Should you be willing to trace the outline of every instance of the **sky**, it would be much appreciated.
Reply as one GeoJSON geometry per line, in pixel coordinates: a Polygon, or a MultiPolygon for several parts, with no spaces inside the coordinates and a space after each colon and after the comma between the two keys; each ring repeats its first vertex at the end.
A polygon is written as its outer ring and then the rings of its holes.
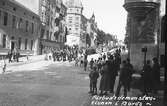
{"type": "MultiPolygon", "coordinates": [[[[99,29],[103,30],[104,32],[112,34],[117,36],[118,39],[123,40],[125,36],[126,31],[125,30],[126,25],[127,13],[125,9],[123,8],[124,0],[81,0],[82,3],[84,8],[83,13],[87,18],[90,18],[94,12],[96,20],[99,29]]],[[[24,5],[29,8],[33,11],[38,14],[38,6],[39,4],[38,0],[16,0],[18,1],[24,5]]],[[[67,1],[65,0],[64,0],[62,1],[67,1]]],[[[161,1],[166,1],[164,0],[163,0],[161,1]]]]}
{"type": "Polygon", "coordinates": [[[91,17],[92,13],[94,12],[98,27],[105,32],[108,33],[116,35],[118,39],[124,39],[125,31],[126,21],[127,13],[123,7],[124,1],[125,0],[82,0],[82,1],[84,8],[83,13],[87,18],[91,17]]]}

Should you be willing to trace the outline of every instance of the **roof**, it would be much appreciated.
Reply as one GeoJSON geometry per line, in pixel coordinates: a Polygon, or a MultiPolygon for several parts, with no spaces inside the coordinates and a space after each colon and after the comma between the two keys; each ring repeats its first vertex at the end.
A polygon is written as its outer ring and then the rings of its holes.
{"type": "Polygon", "coordinates": [[[6,0],[24,9],[29,12],[34,14],[34,15],[38,16],[38,14],[37,14],[25,6],[23,5],[19,2],[15,0],[6,0]]]}
{"type": "Polygon", "coordinates": [[[83,8],[83,6],[81,0],[69,0],[65,3],[67,7],[74,7],[83,8]]]}

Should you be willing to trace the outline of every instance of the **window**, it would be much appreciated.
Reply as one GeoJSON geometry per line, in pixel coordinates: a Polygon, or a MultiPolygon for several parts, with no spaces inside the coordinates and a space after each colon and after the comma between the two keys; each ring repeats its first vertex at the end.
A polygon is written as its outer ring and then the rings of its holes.
{"type": "Polygon", "coordinates": [[[8,17],[8,13],[6,12],[4,12],[4,25],[7,26],[8,17]]]}
{"type": "Polygon", "coordinates": [[[19,37],[18,42],[18,49],[21,49],[21,37],[19,37]]]}
{"type": "Polygon", "coordinates": [[[55,22],[56,26],[59,26],[60,22],[61,21],[57,18],[56,17],[55,22]]]}
{"type": "Polygon", "coordinates": [[[18,28],[21,28],[23,20],[22,18],[19,19],[18,28]]]}
{"type": "Polygon", "coordinates": [[[69,20],[72,20],[72,17],[69,17],[69,20]]]}
{"type": "Polygon", "coordinates": [[[52,32],[50,32],[50,39],[49,37],[50,41],[52,37],[52,32]]]}
{"type": "Polygon", "coordinates": [[[43,29],[41,29],[41,34],[40,38],[43,38],[44,36],[45,30],[43,29]]]}
{"type": "Polygon", "coordinates": [[[12,28],[15,28],[16,20],[16,16],[13,15],[12,18],[12,28]]]}
{"type": "Polygon", "coordinates": [[[32,35],[34,32],[34,23],[32,23],[32,35]]]}
{"type": "Polygon", "coordinates": [[[47,38],[49,41],[49,31],[47,31],[47,38]]]}
{"type": "Polygon", "coordinates": [[[62,36],[60,34],[60,42],[62,42],[62,36]]]}
{"type": "Polygon", "coordinates": [[[76,17],[77,22],[79,19],[79,17],[76,17]]]}
{"type": "Polygon", "coordinates": [[[33,50],[33,40],[31,40],[31,50],[33,50]]]}
{"type": "Polygon", "coordinates": [[[6,35],[3,35],[3,43],[2,47],[5,48],[6,48],[6,35]]]}
{"type": "Polygon", "coordinates": [[[28,39],[25,39],[25,50],[27,50],[27,45],[28,47],[27,42],[28,44],[28,39]]]}
{"type": "Polygon", "coordinates": [[[26,32],[28,32],[28,21],[26,21],[26,32]]]}

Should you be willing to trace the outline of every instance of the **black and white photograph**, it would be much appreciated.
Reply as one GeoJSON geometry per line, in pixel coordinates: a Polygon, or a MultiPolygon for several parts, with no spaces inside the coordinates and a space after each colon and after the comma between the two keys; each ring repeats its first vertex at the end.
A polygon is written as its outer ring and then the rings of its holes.
{"type": "Polygon", "coordinates": [[[167,73],[165,65],[166,61],[167,23],[167,19],[166,15],[167,11],[167,7],[166,0],[0,0],[0,106],[167,106],[167,73]]]}

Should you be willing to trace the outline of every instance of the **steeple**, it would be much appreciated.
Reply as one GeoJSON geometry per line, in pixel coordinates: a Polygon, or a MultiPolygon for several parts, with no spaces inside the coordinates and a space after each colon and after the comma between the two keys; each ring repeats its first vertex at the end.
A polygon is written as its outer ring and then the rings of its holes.
{"type": "Polygon", "coordinates": [[[94,11],[91,18],[92,21],[95,21],[95,18],[94,11]]]}

